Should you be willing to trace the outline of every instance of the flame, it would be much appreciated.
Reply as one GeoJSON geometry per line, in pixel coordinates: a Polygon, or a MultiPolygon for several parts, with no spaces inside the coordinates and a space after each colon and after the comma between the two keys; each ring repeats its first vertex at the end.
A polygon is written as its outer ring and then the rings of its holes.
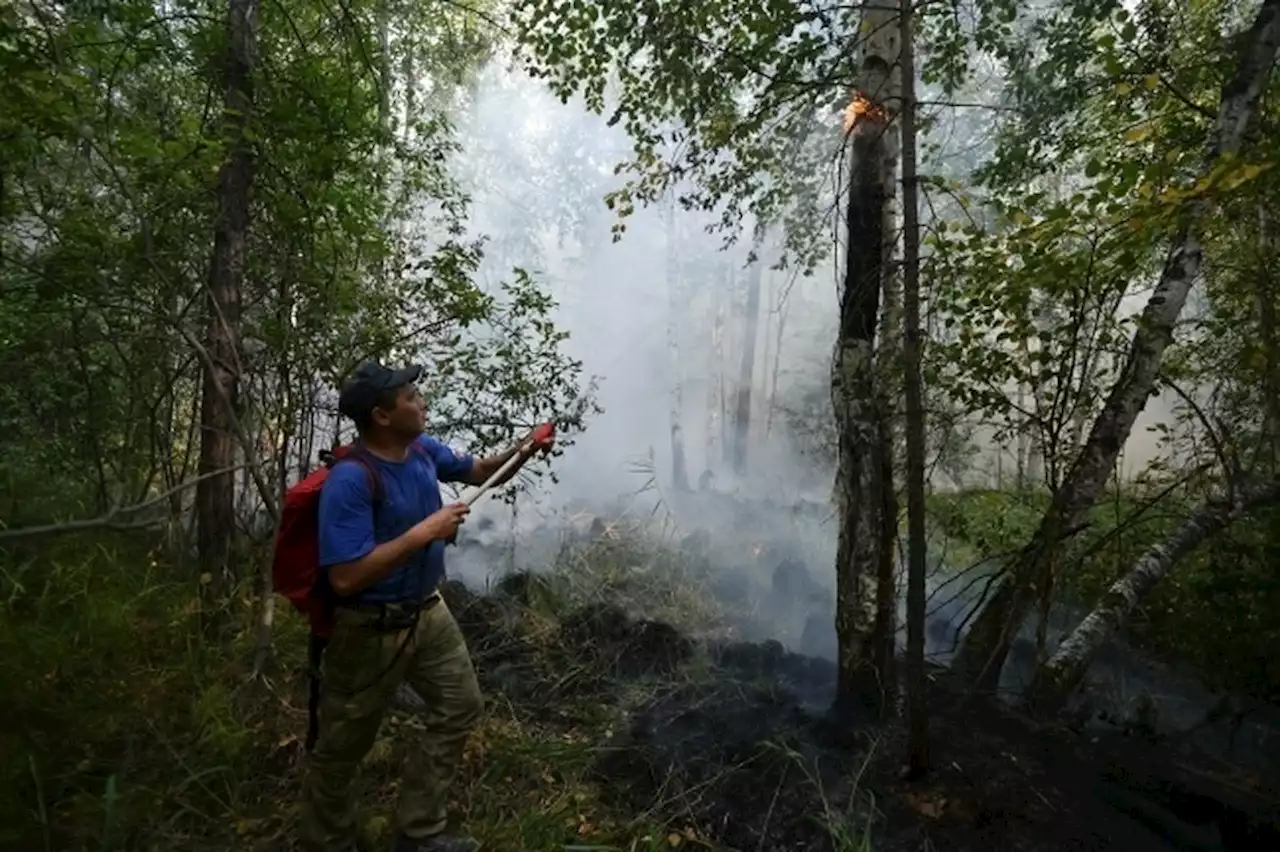
{"type": "Polygon", "coordinates": [[[855,90],[853,98],[844,111],[844,120],[843,125],[845,133],[849,133],[859,120],[865,116],[877,122],[883,122],[887,120],[888,116],[887,112],[882,105],[877,104],[865,96],[862,92],[855,90]]]}

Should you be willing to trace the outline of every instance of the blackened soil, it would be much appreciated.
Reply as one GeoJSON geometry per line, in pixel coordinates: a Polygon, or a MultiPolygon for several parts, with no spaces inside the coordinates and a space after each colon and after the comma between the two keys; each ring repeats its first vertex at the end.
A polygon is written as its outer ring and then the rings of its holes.
{"type": "Polygon", "coordinates": [[[1178,850],[1280,850],[1280,793],[1258,780],[1180,753],[1175,744],[1115,736],[1088,738],[1058,727],[1039,726],[998,704],[969,698],[942,669],[931,672],[931,774],[920,782],[902,780],[906,740],[896,710],[886,717],[833,719],[825,710],[835,689],[831,663],[790,654],[776,642],[708,645],[700,649],[666,624],[634,620],[613,606],[588,607],[561,618],[552,648],[535,653],[510,606],[468,594],[459,587],[445,593],[470,643],[486,685],[554,714],[590,699],[627,713],[631,721],[614,748],[602,749],[593,770],[605,795],[627,814],[693,829],[716,848],[740,850],[844,850],[833,838],[869,835],[874,852],[1056,852],[1178,850]],[[638,706],[624,705],[620,685],[639,677],[665,682],[638,706]]]}

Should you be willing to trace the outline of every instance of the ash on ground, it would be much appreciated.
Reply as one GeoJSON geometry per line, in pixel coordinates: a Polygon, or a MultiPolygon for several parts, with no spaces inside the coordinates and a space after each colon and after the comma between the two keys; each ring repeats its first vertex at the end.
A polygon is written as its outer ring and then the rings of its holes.
{"type": "Polygon", "coordinates": [[[611,803],[624,813],[688,830],[714,848],[729,850],[835,850],[855,847],[838,845],[866,835],[877,852],[934,849],[958,852],[1081,850],[1280,850],[1280,796],[1259,779],[1207,760],[1193,761],[1165,742],[1117,734],[1085,737],[1060,728],[1037,727],[1001,704],[969,699],[941,668],[931,671],[933,773],[921,784],[900,780],[905,747],[899,713],[884,719],[833,719],[827,711],[837,676],[833,662],[789,651],[779,643],[695,640],[660,622],[635,618],[618,605],[593,604],[550,615],[539,608],[541,579],[518,575],[483,597],[452,581],[445,594],[471,645],[485,687],[552,724],[572,727],[596,719],[602,706],[613,715],[612,736],[600,749],[592,772],[611,803]]]}

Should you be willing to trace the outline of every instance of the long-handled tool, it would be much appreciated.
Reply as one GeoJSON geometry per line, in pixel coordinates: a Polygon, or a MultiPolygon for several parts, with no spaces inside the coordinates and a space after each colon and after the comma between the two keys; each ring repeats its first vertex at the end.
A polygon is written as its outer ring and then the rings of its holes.
{"type": "Polygon", "coordinates": [[[533,451],[536,445],[546,440],[555,434],[554,422],[547,422],[537,427],[526,442],[512,456],[475,491],[461,500],[470,507],[510,473],[513,468],[523,462],[533,451]]]}
{"type": "MultiPolygon", "coordinates": [[[[464,497],[461,502],[470,507],[489,491],[500,481],[517,465],[533,452],[535,446],[555,434],[554,422],[547,422],[537,427],[526,442],[520,446],[516,453],[471,494],[464,497]]],[[[457,530],[445,541],[445,545],[456,545],[457,539],[457,530]]]]}

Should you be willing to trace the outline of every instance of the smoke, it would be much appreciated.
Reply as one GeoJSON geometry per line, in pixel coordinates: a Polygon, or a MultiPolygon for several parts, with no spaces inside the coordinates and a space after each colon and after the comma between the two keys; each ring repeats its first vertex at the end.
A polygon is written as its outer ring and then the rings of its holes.
{"type": "Polygon", "coordinates": [[[724,251],[723,235],[706,233],[714,214],[638,205],[617,242],[613,238],[619,218],[603,199],[625,183],[613,167],[628,157],[631,145],[625,133],[575,102],[562,103],[520,72],[494,63],[482,73],[458,129],[462,144],[457,166],[471,197],[471,228],[489,238],[481,279],[493,284],[519,266],[532,272],[559,303],[553,319],[569,336],[565,347],[599,383],[597,398],[604,410],[555,464],[558,483],[542,482],[521,498],[519,512],[531,524],[554,515],[588,507],[598,512],[622,501],[680,516],[680,526],[690,530],[689,506],[673,507],[673,415],[680,429],[689,485],[750,498],[826,500],[830,490],[830,465],[798,452],[782,413],[770,410],[772,400],[807,382],[823,399],[834,324],[835,293],[829,279],[796,277],[792,271],[764,270],[754,352],[746,473],[738,477],[725,457],[740,380],[751,221],[744,222],[744,240],[724,251]]]}
{"type": "MultiPolygon", "coordinates": [[[[599,383],[598,401],[604,409],[555,463],[556,483],[543,476],[511,506],[493,499],[479,503],[449,563],[454,575],[482,585],[511,569],[540,569],[553,561],[567,531],[585,535],[594,517],[648,520],[651,530],[708,562],[718,578],[708,593],[752,610],[753,622],[741,625],[745,639],[777,639],[795,651],[834,660],[835,516],[830,494],[835,468],[822,443],[830,441],[829,366],[838,310],[833,262],[810,277],[765,268],[761,282],[745,470],[736,472],[728,451],[741,370],[751,221],[744,222],[743,241],[725,250],[722,234],[707,233],[712,214],[638,204],[615,242],[618,217],[603,199],[625,182],[613,169],[631,153],[626,133],[573,101],[562,103],[536,82],[495,62],[482,73],[458,128],[462,145],[456,166],[471,197],[471,228],[489,239],[480,278],[491,286],[521,266],[536,276],[559,303],[553,319],[568,334],[567,349],[599,383]],[[673,424],[678,425],[689,491],[676,489],[673,475],[673,424]]],[[[1115,647],[1091,671],[1094,693],[1118,717],[1137,693],[1153,693],[1170,729],[1190,727],[1212,705],[1212,695],[1115,647]]],[[[946,603],[958,586],[939,589],[943,573],[931,577],[927,655],[944,664],[977,591],[946,603]]],[[[1011,484],[1015,460],[1013,439],[998,440],[991,429],[978,427],[970,437],[975,451],[965,473],[966,485],[1011,484]]],[[[1123,476],[1132,477],[1165,453],[1149,426],[1172,421],[1175,401],[1168,394],[1152,399],[1124,450],[1123,476]]],[[[1030,625],[1015,648],[1002,681],[1011,692],[1029,677],[1036,658],[1030,625]]],[[[1049,628],[1049,650],[1082,613],[1060,611],[1049,628]]],[[[1125,315],[1140,310],[1141,299],[1127,299],[1120,308],[1125,315]]]]}

